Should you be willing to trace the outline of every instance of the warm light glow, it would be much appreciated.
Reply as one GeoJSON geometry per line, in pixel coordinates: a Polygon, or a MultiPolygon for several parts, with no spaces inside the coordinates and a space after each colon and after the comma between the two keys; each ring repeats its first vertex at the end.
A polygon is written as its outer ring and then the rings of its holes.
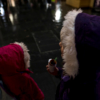
{"type": "Polygon", "coordinates": [[[59,22],[61,17],[61,14],[60,5],[56,5],[56,9],[55,16],[55,21],[59,22]]]}
{"type": "Polygon", "coordinates": [[[9,17],[12,24],[14,24],[14,19],[12,14],[9,14],[9,17]]]}
{"type": "Polygon", "coordinates": [[[11,4],[14,8],[15,6],[15,0],[11,0],[11,4]]]}
{"type": "Polygon", "coordinates": [[[60,20],[61,15],[61,11],[58,9],[55,14],[55,20],[58,21],[60,20]]]}

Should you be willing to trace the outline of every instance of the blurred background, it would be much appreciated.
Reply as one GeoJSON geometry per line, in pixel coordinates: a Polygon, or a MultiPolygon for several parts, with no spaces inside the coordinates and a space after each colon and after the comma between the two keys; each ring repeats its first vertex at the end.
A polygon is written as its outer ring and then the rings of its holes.
{"type": "MultiPolygon", "coordinates": [[[[30,51],[29,52],[31,56],[31,65],[30,70],[31,70],[35,73],[31,74],[31,75],[38,85],[43,92],[45,96],[45,100],[55,100],[55,98],[56,88],[59,83],[59,79],[57,79],[53,76],[48,73],[46,69],[46,65],[48,64],[48,60],[49,58],[53,58],[53,59],[57,57],[57,66],[62,67],[62,61],[59,44],[60,40],[60,31],[62,27],[62,23],[67,12],[75,8],[76,9],[80,8],[84,11],[83,12],[94,15],[100,15],[100,0],[0,0],[0,47],[4,46],[10,43],[12,43],[16,41],[19,42],[23,42],[26,44],[30,51]]],[[[1,88],[2,86],[0,88],[0,100],[15,100],[12,98],[1,88]]],[[[3,83],[1,82],[0,82],[1,85],[3,83]]]]}

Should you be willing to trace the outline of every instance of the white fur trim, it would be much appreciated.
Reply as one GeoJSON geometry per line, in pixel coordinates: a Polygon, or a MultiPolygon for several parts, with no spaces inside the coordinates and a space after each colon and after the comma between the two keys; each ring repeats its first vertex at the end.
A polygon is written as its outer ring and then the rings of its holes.
{"type": "Polygon", "coordinates": [[[26,69],[30,67],[30,56],[28,52],[29,51],[27,47],[24,43],[20,42],[21,43],[18,42],[13,43],[16,44],[20,46],[22,47],[20,48],[22,48],[24,53],[24,57],[25,67],[26,69]]]}
{"type": "Polygon", "coordinates": [[[79,9],[80,10],[73,10],[68,12],[64,18],[65,18],[65,21],[63,22],[63,26],[60,33],[61,42],[64,49],[63,56],[64,57],[62,57],[65,63],[63,67],[64,72],[70,76],[72,76],[74,78],[78,73],[78,67],[79,67],[77,58],[77,54],[75,44],[75,20],[77,15],[83,11],[79,9]]]}

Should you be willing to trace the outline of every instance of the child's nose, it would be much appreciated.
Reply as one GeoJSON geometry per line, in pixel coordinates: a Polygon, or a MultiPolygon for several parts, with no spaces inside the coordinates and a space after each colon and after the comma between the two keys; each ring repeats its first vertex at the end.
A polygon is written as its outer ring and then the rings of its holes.
{"type": "Polygon", "coordinates": [[[61,42],[59,42],[59,46],[61,47],[61,42]]]}

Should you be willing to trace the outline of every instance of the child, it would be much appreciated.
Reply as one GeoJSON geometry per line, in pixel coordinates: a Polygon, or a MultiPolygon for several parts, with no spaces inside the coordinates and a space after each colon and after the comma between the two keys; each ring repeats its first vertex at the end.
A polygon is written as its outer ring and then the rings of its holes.
{"type": "Polygon", "coordinates": [[[44,100],[44,95],[37,85],[35,81],[30,77],[29,73],[33,73],[28,69],[30,66],[30,55],[29,55],[27,47],[22,43],[15,42],[15,43],[10,44],[6,46],[0,48],[0,75],[5,87],[6,87],[7,91],[8,89],[10,94],[18,100],[44,100]]]}
{"type": "Polygon", "coordinates": [[[54,72],[50,72],[48,65],[46,66],[49,73],[61,79],[61,81],[57,87],[56,96],[55,100],[100,100],[100,60],[99,62],[100,54],[100,17],[98,16],[93,15],[89,15],[85,13],[81,13],[83,12],[80,10],[75,10],[68,12],[68,13],[65,17],[65,22],[64,20],[63,26],[61,30],[60,37],[61,41],[59,44],[61,48],[61,55],[63,59],[64,63],[63,67],[61,70],[60,68],[55,66],[55,68],[54,72]]]}

